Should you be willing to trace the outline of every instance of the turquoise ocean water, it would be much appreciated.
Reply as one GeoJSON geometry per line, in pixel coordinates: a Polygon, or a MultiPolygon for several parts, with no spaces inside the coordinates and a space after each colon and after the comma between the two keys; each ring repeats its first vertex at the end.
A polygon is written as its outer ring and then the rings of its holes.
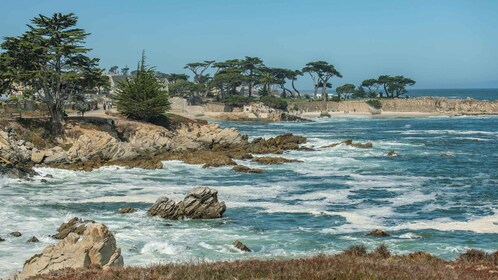
{"type": "Polygon", "coordinates": [[[0,243],[0,275],[21,268],[24,261],[56,241],[49,237],[61,223],[74,216],[106,223],[115,234],[127,265],[141,265],[164,262],[228,260],[255,257],[289,257],[338,252],[354,244],[364,244],[370,248],[384,243],[397,254],[423,250],[444,258],[453,258],[468,248],[479,248],[489,251],[498,250],[498,117],[488,116],[476,117],[377,118],[368,117],[321,119],[311,123],[221,123],[222,127],[235,127],[251,137],[267,137],[289,132],[307,136],[309,143],[317,151],[291,151],[282,156],[304,162],[273,166],[261,166],[246,161],[242,164],[265,169],[263,174],[241,174],[233,172],[230,167],[208,168],[176,162],[166,162],[162,170],[147,170],[107,167],[91,172],[78,172],[40,168],[40,174],[53,174],[46,184],[40,182],[41,176],[30,182],[0,178],[0,236],[8,240],[0,243]],[[192,187],[208,186],[218,190],[220,199],[226,202],[227,210],[223,219],[204,221],[193,220],[168,221],[146,215],[146,210],[161,194],[180,200],[192,187]],[[343,146],[321,149],[325,145],[349,138],[359,142],[372,141],[374,149],[359,149],[343,146]],[[387,238],[376,238],[364,236],[369,231],[378,227],[393,234],[387,238]],[[253,253],[241,253],[230,244],[238,239],[253,249],[253,253]],[[117,214],[115,210],[126,205],[138,208],[138,212],[130,214],[117,214]],[[393,158],[385,156],[389,150],[395,150],[401,156],[393,158]],[[23,236],[15,239],[7,234],[13,231],[21,231],[23,236]],[[40,239],[41,243],[25,243],[33,235],[40,239]]]}

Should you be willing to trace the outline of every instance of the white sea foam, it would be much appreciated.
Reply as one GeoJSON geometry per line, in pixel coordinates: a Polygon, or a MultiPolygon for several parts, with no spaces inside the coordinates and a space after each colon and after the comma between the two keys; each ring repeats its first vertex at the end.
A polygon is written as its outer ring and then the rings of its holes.
{"type": "Polygon", "coordinates": [[[467,221],[457,221],[447,218],[442,218],[431,220],[411,222],[397,226],[392,227],[391,229],[396,230],[407,229],[412,230],[416,230],[433,229],[443,231],[453,231],[457,230],[466,231],[471,231],[477,233],[498,233],[498,214],[493,214],[493,215],[481,217],[472,218],[467,221]]]}
{"type": "Polygon", "coordinates": [[[180,253],[186,249],[181,247],[172,245],[168,242],[164,241],[165,242],[152,242],[146,243],[140,252],[144,254],[148,255],[156,253],[162,254],[173,255],[180,253]]]}

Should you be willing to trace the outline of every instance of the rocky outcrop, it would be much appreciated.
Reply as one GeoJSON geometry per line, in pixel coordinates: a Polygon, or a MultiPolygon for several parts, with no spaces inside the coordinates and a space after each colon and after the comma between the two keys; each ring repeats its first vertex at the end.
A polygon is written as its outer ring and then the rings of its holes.
{"type": "Polygon", "coordinates": [[[255,168],[251,168],[246,166],[240,165],[236,165],[238,166],[233,167],[233,169],[235,172],[244,173],[263,173],[263,170],[261,169],[255,168]]]}
{"type": "Polygon", "coordinates": [[[185,218],[196,219],[208,219],[221,218],[226,209],[226,206],[224,202],[219,202],[218,199],[216,190],[205,187],[198,187],[200,188],[195,188],[181,201],[177,203],[167,197],[160,197],[152,206],[148,211],[148,214],[152,216],[158,216],[163,218],[176,220],[185,218]]]}
{"type": "Polygon", "coordinates": [[[251,160],[254,162],[256,162],[262,164],[269,165],[280,164],[297,162],[301,162],[303,161],[293,159],[289,159],[282,157],[256,157],[251,160]]]}
{"type": "Polygon", "coordinates": [[[6,177],[9,178],[16,178],[27,179],[37,175],[37,172],[36,172],[30,167],[26,165],[20,164],[15,165],[10,163],[8,164],[4,164],[0,163],[0,176],[6,177]]]}
{"type": "Polygon", "coordinates": [[[283,112],[285,113],[281,113],[279,117],[279,121],[288,122],[312,122],[312,120],[307,119],[294,115],[287,113],[283,112]]]}
{"type": "Polygon", "coordinates": [[[397,151],[392,150],[388,152],[387,155],[387,156],[392,157],[396,157],[400,155],[396,152],[397,151]]]}
{"type": "Polygon", "coordinates": [[[11,232],[10,235],[14,237],[21,237],[22,235],[22,233],[18,231],[13,231],[15,232],[11,232]]]}
{"type": "Polygon", "coordinates": [[[30,161],[31,157],[32,150],[35,149],[33,143],[20,139],[16,133],[15,128],[8,124],[0,131],[0,162],[7,163],[15,164],[22,163],[26,163],[30,161]]]}
{"type": "Polygon", "coordinates": [[[241,251],[246,252],[252,252],[252,250],[250,249],[244,244],[238,240],[236,240],[233,244],[233,246],[241,251]]]}
{"type": "Polygon", "coordinates": [[[279,136],[267,139],[259,138],[254,139],[252,142],[239,149],[249,153],[261,154],[268,153],[281,153],[287,150],[300,150],[300,145],[306,143],[307,139],[303,136],[299,136],[288,133],[289,134],[279,135],[279,136]]]}
{"type": "Polygon", "coordinates": [[[83,234],[86,229],[88,224],[90,223],[94,223],[94,221],[80,219],[80,218],[75,217],[65,223],[61,224],[58,229],[58,233],[52,236],[53,237],[57,239],[63,239],[67,237],[70,233],[75,233],[79,235],[83,234]]]}
{"type": "MultiPolygon", "coordinates": [[[[267,139],[258,138],[249,143],[246,136],[240,134],[237,130],[228,128],[221,128],[216,124],[208,124],[191,121],[183,121],[173,126],[164,126],[118,118],[109,119],[101,118],[85,118],[83,119],[69,120],[65,129],[65,137],[58,138],[48,143],[39,142],[37,147],[29,148],[33,145],[19,139],[15,131],[21,131],[25,138],[30,133],[28,129],[17,123],[13,123],[16,129],[12,128],[8,131],[0,131],[0,174],[7,174],[11,173],[15,176],[24,176],[23,169],[12,165],[11,159],[28,164],[27,172],[32,165],[46,165],[58,168],[87,171],[104,166],[112,165],[150,169],[158,169],[163,167],[162,160],[180,160],[192,164],[202,164],[206,167],[215,167],[238,164],[233,159],[251,159],[251,154],[276,153],[282,153],[287,150],[299,150],[301,144],[306,143],[306,138],[291,134],[287,134],[267,139]]],[[[37,123],[38,127],[44,125],[37,123]]]]}
{"type": "Polygon", "coordinates": [[[4,238],[0,237],[0,242],[2,242],[6,240],[4,238]]]}
{"type": "Polygon", "coordinates": [[[94,268],[123,267],[123,259],[120,248],[117,247],[115,237],[104,224],[94,223],[88,225],[82,236],[75,233],[71,233],[57,244],[46,247],[42,253],[35,255],[25,262],[24,266],[21,272],[17,275],[17,279],[21,280],[40,275],[53,271],[68,268],[77,269],[93,267],[94,268]]]}
{"type": "Polygon", "coordinates": [[[372,148],[373,146],[374,145],[370,142],[364,143],[353,143],[353,139],[349,139],[338,143],[334,143],[329,145],[323,146],[320,148],[328,148],[335,147],[340,145],[344,145],[353,147],[358,148],[372,148]]]}

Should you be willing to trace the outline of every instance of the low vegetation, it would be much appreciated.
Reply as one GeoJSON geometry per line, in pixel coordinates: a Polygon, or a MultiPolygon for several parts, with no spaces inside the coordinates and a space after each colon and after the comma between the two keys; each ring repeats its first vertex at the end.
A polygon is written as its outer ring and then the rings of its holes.
{"type": "MultiPolygon", "coordinates": [[[[411,279],[498,279],[498,260],[488,256],[494,256],[478,250],[471,251],[470,255],[478,255],[478,258],[460,258],[455,261],[446,261],[422,252],[417,252],[401,256],[395,256],[390,253],[386,246],[382,245],[369,253],[363,245],[351,247],[342,253],[330,256],[322,255],[307,258],[293,259],[251,260],[244,260],[229,262],[174,264],[155,265],[144,267],[128,267],[121,269],[114,269],[103,271],[99,269],[77,270],[67,270],[55,272],[42,279],[69,279],[73,280],[100,279],[192,279],[411,279]]],[[[469,255],[468,252],[462,255],[469,255]]]]}
{"type": "Polygon", "coordinates": [[[380,101],[376,99],[369,99],[371,100],[367,100],[366,103],[372,107],[379,110],[380,109],[382,108],[382,105],[380,101]]]}

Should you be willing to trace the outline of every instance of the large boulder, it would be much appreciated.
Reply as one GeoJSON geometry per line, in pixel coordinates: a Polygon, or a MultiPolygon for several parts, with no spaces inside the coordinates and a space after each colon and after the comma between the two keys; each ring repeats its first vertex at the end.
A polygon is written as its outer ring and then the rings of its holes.
{"type": "Polygon", "coordinates": [[[199,187],[193,189],[178,205],[181,210],[186,217],[194,219],[208,219],[221,218],[226,209],[226,206],[224,202],[219,202],[218,199],[216,190],[205,187],[199,187]]]}
{"type": "Polygon", "coordinates": [[[158,199],[152,206],[148,211],[148,214],[152,216],[158,216],[162,218],[169,219],[177,220],[183,218],[183,214],[180,210],[177,204],[172,200],[167,197],[163,196],[158,199]]]}
{"type": "Polygon", "coordinates": [[[205,187],[199,187],[193,189],[183,200],[177,203],[166,197],[160,197],[152,206],[148,211],[149,215],[162,217],[163,218],[176,220],[185,218],[196,219],[208,219],[221,218],[226,209],[226,206],[224,202],[219,202],[218,199],[216,190],[205,187]]]}
{"type": "Polygon", "coordinates": [[[42,253],[35,255],[25,262],[24,266],[21,272],[17,275],[17,279],[21,280],[25,279],[57,270],[69,268],[76,269],[95,267],[107,268],[112,267],[121,267],[124,265],[121,253],[121,249],[116,246],[116,241],[114,236],[104,224],[97,223],[88,224],[86,229],[82,236],[75,233],[71,233],[65,238],[57,244],[48,246],[44,249],[42,253]]]}

